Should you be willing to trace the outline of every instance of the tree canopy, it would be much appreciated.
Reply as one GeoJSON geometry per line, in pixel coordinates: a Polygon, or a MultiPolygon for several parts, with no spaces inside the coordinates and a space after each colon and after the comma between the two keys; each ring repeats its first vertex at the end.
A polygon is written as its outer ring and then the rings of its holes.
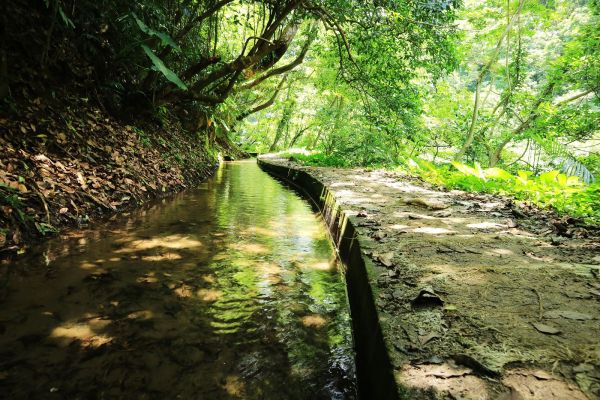
{"type": "Polygon", "coordinates": [[[436,162],[476,162],[488,167],[527,168],[536,173],[557,167],[590,183],[598,172],[600,57],[599,34],[600,3],[596,0],[563,1],[555,0],[418,1],[294,0],[163,0],[123,2],[112,0],[84,1],[50,0],[35,2],[20,0],[5,6],[4,29],[22,33],[4,38],[1,95],[5,98],[27,96],[35,91],[35,83],[25,77],[33,71],[79,84],[109,112],[127,119],[149,116],[158,120],[167,116],[177,117],[187,129],[211,140],[229,139],[249,151],[272,151],[300,147],[335,158],[342,164],[398,164],[414,157],[436,162]],[[39,69],[21,60],[39,60],[39,69]]]}

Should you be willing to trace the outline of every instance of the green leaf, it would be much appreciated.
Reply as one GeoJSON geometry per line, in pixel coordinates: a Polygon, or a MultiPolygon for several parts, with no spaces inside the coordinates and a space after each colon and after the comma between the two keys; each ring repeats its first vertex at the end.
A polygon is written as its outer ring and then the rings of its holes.
{"type": "Polygon", "coordinates": [[[161,40],[164,45],[168,45],[172,47],[177,51],[181,51],[181,49],[169,35],[163,32],[157,31],[149,27],[140,19],[139,19],[135,13],[131,13],[141,31],[151,36],[155,36],[161,39],[161,40]]]}
{"type": "Polygon", "coordinates": [[[71,19],[67,17],[63,10],[61,6],[59,6],[58,9],[58,11],[65,25],[73,29],[75,28],[75,26],[71,19]]]}
{"type": "Polygon", "coordinates": [[[488,168],[484,170],[484,173],[486,177],[494,179],[503,180],[511,180],[514,176],[508,172],[507,171],[500,168],[494,167],[492,168],[488,168]]]}
{"type": "Polygon", "coordinates": [[[452,165],[458,170],[464,174],[474,176],[479,178],[480,174],[478,170],[467,165],[460,163],[461,162],[452,161],[452,165]]]}
{"type": "Polygon", "coordinates": [[[183,90],[187,90],[187,87],[181,79],[171,70],[167,67],[160,58],[156,56],[152,50],[146,45],[141,45],[147,56],[150,58],[154,65],[154,68],[162,73],[168,80],[176,85],[183,90]]]}
{"type": "Polygon", "coordinates": [[[555,170],[550,171],[546,172],[540,174],[539,178],[542,183],[548,185],[554,183],[557,179],[558,174],[559,176],[559,171],[555,170]]]}

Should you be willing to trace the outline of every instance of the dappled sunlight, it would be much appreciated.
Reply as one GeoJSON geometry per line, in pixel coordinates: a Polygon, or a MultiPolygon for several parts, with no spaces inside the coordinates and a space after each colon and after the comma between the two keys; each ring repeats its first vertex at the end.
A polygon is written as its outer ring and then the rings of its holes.
{"type": "Polygon", "coordinates": [[[203,245],[200,241],[193,239],[185,235],[176,234],[160,237],[156,237],[149,239],[139,239],[126,242],[126,246],[114,252],[119,254],[126,253],[132,253],[140,251],[147,250],[159,247],[173,249],[185,249],[201,247],[203,245]]]}
{"type": "Polygon", "coordinates": [[[260,236],[272,238],[277,236],[278,232],[263,227],[257,226],[250,226],[242,230],[239,231],[240,235],[247,236],[260,236]]]}
{"type": "Polygon", "coordinates": [[[379,203],[383,204],[388,198],[383,196],[377,195],[367,195],[363,193],[358,193],[354,191],[350,190],[341,190],[337,191],[335,197],[336,201],[343,201],[344,205],[356,204],[360,204],[372,202],[373,203],[379,203]]]}
{"type": "Polygon", "coordinates": [[[391,215],[396,218],[405,219],[407,218],[412,219],[424,220],[435,221],[437,222],[437,218],[433,216],[430,216],[425,214],[421,214],[413,212],[399,211],[400,212],[395,212],[391,215]]]}
{"type": "Polygon", "coordinates": [[[225,378],[224,386],[227,393],[231,396],[238,398],[243,398],[245,394],[245,385],[244,381],[240,376],[236,375],[230,375],[225,378]]]}
{"type": "Polygon", "coordinates": [[[143,256],[141,257],[142,261],[158,262],[159,261],[173,261],[182,259],[182,256],[176,253],[169,252],[163,254],[155,255],[143,256]]]}
{"type": "Polygon", "coordinates": [[[156,273],[152,271],[147,273],[142,276],[137,278],[136,281],[139,283],[153,284],[159,282],[159,278],[156,273]]]}
{"type": "Polygon", "coordinates": [[[345,189],[347,190],[340,190],[336,191],[336,194],[334,198],[343,198],[345,199],[349,198],[353,198],[356,194],[356,192],[351,190],[345,189]]]}
{"type": "Polygon", "coordinates": [[[407,193],[430,194],[434,193],[429,190],[410,184],[394,180],[395,181],[385,181],[381,183],[390,188],[397,190],[397,191],[407,193]]]}
{"type": "Polygon", "coordinates": [[[228,247],[234,250],[239,251],[243,253],[256,254],[265,254],[269,252],[269,249],[264,245],[257,243],[231,243],[228,247]]]}
{"type": "Polygon", "coordinates": [[[576,385],[565,382],[561,377],[539,369],[517,369],[508,372],[501,382],[511,388],[513,393],[517,393],[513,397],[525,400],[536,400],[540,399],[549,400],[560,400],[564,399],[575,400],[587,400],[588,398],[576,385]]]}
{"type": "Polygon", "coordinates": [[[256,165],[246,165],[242,169],[231,163],[223,169],[223,184],[206,190],[185,192],[174,201],[169,199],[139,219],[131,218],[131,228],[114,236],[102,230],[97,239],[79,237],[52,260],[51,267],[46,268],[43,257],[28,257],[22,267],[29,272],[28,280],[11,280],[10,294],[1,317],[1,344],[19,343],[19,353],[4,352],[16,367],[9,367],[8,380],[18,375],[24,389],[28,381],[44,387],[36,398],[43,398],[50,388],[56,388],[64,398],[93,396],[99,390],[111,390],[109,397],[169,397],[169,393],[184,398],[282,398],[309,385],[324,387],[343,374],[350,376],[341,384],[351,386],[353,355],[345,288],[332,260],[334,253],[324,226],[308,204],[260,171],[256,165]],[[247,171],[264,183],[255,191],[249,188],[247,171]],[[342,360],[344,371],[330,369],[331,360],[342,360]],[[212,207],[202,208],[209,200],[212,207]],[[257,196],[248,197],[249,189],[257,196]]]}
{"type": "Polygon", "coordinates": [[[219,290],[213,289],[199,289],[196,293],[197,297],[202,300],[206,302],[213,302],[217,301],[222,298],[223,294],[223,292],[219,290]]]}
{"type": "Polygon", "coordinates": [[[107,335],[97,332],[103,330],[113,321],[97,318],[91,318],[84,322],[76,322],[72,321],[66,322],[54,328],[50,334],[50,338],[55,339],[60,346],[65,347],[76,341],[82,346],[98,347],[110,342],[114,339],[107,335]]]}
{"type": "MultiPolygon", "coordinates": [[[[343,187],[347,186],[352,187],[356,186],[356,183],[352,181],[344,181],[340,182],[336,182],[332,183],[329,185],[327,186],[334,188],[343,187]]],[[[343,189],[342,191],[338,191],[338,193],[341,192],[343,192],[343,189]]],[[[352,191],[347,191],[350,192],[352,191]]]]}
{"type": "Polygon", "coordinates": [[[484,254],[488,254],[492,253],[500,255],[512,255],[516,254],[512,250],[503,248],[495,248],[497,249],[492,249],[491,252],[487,252],[484,254]]]}
{"type": "Polygon", "coordinates": [[[430,364],[404,365],[401,370],[395,373],[396,381],[401,384],[409,388],[424,390],[433,390],[443,393],[449,394],[453,398],[486,399],[492,399],[492,393],[488,392],[486,381],[480,378],[469,368],[464,367],[449,363],[444,363],[440,364],[430,364]]]}
{"type": "Polygon", "coordinates": [[[449,275],[456,274],[457,270],[456,266],[455,266],[448,264],[428,264],[424,267],[428,270],[432,270],[430,271],[436,272],[440,275],[449,275]]]}
{"type": "Polygon", "coordinates": [[[405,229],[409,228],[409,225],[399,224],[393,224],[388,226],[390,227],[388,228],[401,231],[407,230],[405,229]]]}
{"type": "Polygon", "coordinates": [[[272,262],[262,263],[257,268],[262,277],[262,283],[267,286],[271,284],[278,284],[281,280],[280,275],[283,269],[279,264],[272,262]]]}
{"type": "Polygon", "coordinates": [[[319,329],[323,327],[327,324],[327,320],[322,316],[317,314],[313,314],[302,317],[302,324],[306,327],[314,328],[319,329]]]}
{"type": "Polygon", "coordinates": [[[449,263],[442,263],[428,264],[424,266],[425,269],[436,274],[427,274],[420,279],[421,282],[429,282],[433,279],[437,279],[441,278],[459,281],[461,284],[481,286],[488,283],[490,277],[482,270],[486,267],[478,266],[466,266],[458,262],[453,264],[449,263]]]}
{"type": "Polygon", "coordinates": [[[127,317],[128,319],[137,320],[150,320],[155,317],[155,315],[153,311],[149,310],[141,310],[139,311],[135,311],[128,314],[127,317]]]}
{"type": "Polygon", "coordinates": [[[201,276],[201,280],[206,283],[212,284],[216,283],[217,279],[215,275],[213,274],[202,274],[201,276]]]}
{"type": "Polygon", "coordinates": [[[177,297],[182,298],[188,298],[192,297],[194,292],[194,288],[191,286],[186,284],[182,284],[182,285],[173,289],[173,291],[177,297]]]}
{"type": "Polygon", "coordinates": [[[432,227],[418,227],[420,228],[413,229],[412,232],[417,233],[421,233],[434,235],[445,234],[454,234],[458,232],[448,229],[444,228],[432,227]]]}
{"type": "Polygon", "coordinates": [[[98,264],[87,261],[82,261],[79,265],[80,268],[86,270],[90,270],[94,269],[99,268],[99,266],[98,264]]]}
{"type": "Polygon", "coordinates": [[[466,226],[473,229],[503,229],[507,228],[507,226],[496,222],[488,221],[484,221],[486,222],[472,223],[466,225],[466,226]]]}
{"type": "Polygon", "coordinates": [[[331,261],[327,262],[325,261],[321,261],[323,262],[309,262],[302,266],[312,269],[322,271],[331,271],[335,270],[336,266],[336,263],[331,261]]]}
{"type": "Polygon", "coordinates": [[[554,258],[549,256],[538,256],[532,252],[525,251],[524,254],[527,257],[531,259],[536,261],[540,261],[548,263],[554,261],[554,258]]]}

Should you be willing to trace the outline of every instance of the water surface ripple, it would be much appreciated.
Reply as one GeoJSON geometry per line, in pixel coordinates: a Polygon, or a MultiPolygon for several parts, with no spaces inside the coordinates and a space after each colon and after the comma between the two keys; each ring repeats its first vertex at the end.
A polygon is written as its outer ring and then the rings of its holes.
{"type": "Polygon", "coordinates": [[[0,393],[14,399],[356,399],[350,324],[344,283],[324,226],[305,201],[260,170],[254,162],[237,162],[224,164],[210,180],[198,187],[94,230],[50,241],[36,252],[0,266],[0,393]]]}

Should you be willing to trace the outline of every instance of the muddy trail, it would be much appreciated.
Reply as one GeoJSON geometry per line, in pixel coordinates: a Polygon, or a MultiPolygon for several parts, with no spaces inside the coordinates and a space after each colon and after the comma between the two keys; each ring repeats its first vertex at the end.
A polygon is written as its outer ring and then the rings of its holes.
{"type": "Polygon", "coordinates": [[[354,226],[365,263],[395,381],[401,397],[416,399],[600,399],[600,240],[594,227],[577,227],[568,220],[500,197],[437,189],[416,178],[383,170],[343,169],[308,167],[272,155],[260,159],[266,165],[275,165],[300,187],[306,182],[302,176],[319,181],[327,191],[326,206],[339,210],[354,226]]]}
{"type": "Polygon", "coordinates": [[[27,254],[1,264],[0,315],[0,397],[10,399],[239,399],[356,399],[351,329],[344,282],[325,228],[308,203],[263,172],[253,162],[225,163],[209,181],[195,188],[88,231],[67,233],[27,254]]]}

